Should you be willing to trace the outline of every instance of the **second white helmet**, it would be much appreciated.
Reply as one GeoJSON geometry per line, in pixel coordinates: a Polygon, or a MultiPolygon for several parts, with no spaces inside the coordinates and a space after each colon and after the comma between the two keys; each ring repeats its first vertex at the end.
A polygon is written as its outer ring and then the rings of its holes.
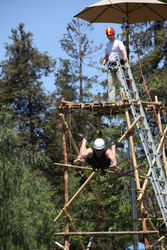
{"type": "Polygon", "coordinates": [[[105,143],[103,139],[99,138],[95,140],[94,143],[94,148],[98,150],[102,150],[105,146],[105,143]]]}

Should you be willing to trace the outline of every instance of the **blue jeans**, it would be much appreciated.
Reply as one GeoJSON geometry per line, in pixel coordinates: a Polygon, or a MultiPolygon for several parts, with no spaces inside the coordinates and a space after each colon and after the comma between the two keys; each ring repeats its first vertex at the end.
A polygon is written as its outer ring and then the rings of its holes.
{"type": "Polygon", "coordinates": [[[117,83],[120,89],[120,96],[124,90],[124,86],[121,75],[119,70],[115,71],[113,71],[109,69],[108,70],[108,93],[109,101],[111,102],[115,102],[115,88],[117,87],[117,83]]]}

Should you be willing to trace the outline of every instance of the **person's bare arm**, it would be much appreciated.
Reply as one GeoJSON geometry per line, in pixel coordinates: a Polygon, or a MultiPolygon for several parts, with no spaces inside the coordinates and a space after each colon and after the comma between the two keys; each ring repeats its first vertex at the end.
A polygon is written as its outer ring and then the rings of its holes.
{"type": "Polygon", "coordinates": [[[106,152],[106,156],[113,162],[113,165],[108,166],[110,167],[118,169],[120,168],[117,166],[116,154],[115,156],[109,148],[106,152]]]}
{"type": "Polygon", "coordinates": [[[108,61],[109,54],[106,54],[103,60],[103,63],[101,67],[101,71],[104,72],[105,72],[104,66],[108,61]]]}
{"type": "Polygon", "coordinates": [[[93,151],[91,148],[86,149],[84,152],[81,152],[83,153],[78,155],[76,160],[73,161],[75,162],[82,162],[82,158],[87,157],[87,156],[91,158],[93,151]]]}
{"type": "Polygon", "coordinates": [[[123,54],[124,58],[123,59],[125,63],[128,62],[127,53],[125,48],[121,50],[123,54]]]}

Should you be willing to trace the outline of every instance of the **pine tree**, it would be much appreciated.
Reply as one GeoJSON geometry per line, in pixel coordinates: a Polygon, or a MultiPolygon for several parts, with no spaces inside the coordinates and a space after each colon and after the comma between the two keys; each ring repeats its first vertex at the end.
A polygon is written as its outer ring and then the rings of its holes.
{"type": "Polygon", "coordinates": [[[94,76],[90,78],[88,76],[84,76],[83,73],[83,65],[86,64],[87,60],[90,60],[87,64],[88,66],[92,66],[93,64],[91,56],[102,48],[102,43],[101,45],[92,47],[93,41],[89,40],[88,36],[93,29],[93,25],[85,21],[81,21],[80,19],[76,18],[75,18],[68,24],[67,29],[67,33],[63,35],[63,39],[60,40],[62,49],[72,58],[72,64],[75,70],[75,74],[79,83],[79,102],[83,103],[84,96],[86,91],[87,92],[92,86],[92,84],[97,82],[97,75],[94,76]]]}
{"type": "Polygon", "coordinates": [[[18,29],[12,29],[12,36],[8,37],[13,41],[13,43],[5,46],[7,59],[1,62],[1,75],[2,77],[0,83],[0,103],[11,104],[15,109],[15,118],[17,129],[21,136],[21,146],[27,147],[28,143],[32,150],[38,148],[43,148],[43,130],[45,119],[45,113],[49,105],[48,98],[45,93],[42,87],[42,82],[41,80],[42,76],[47,76],[54,70],[55,66],[55,61],[50,57],[49,57],[47,52],[41,53],[38,50],[33,44],[32,33],[24,31],[24,24],[20,23],[18,29]]]}
{"type": "Polygon", "coordinates": [[[52,94],[55,98],[56,96],[56,101],[59,105],[62,98],[63,96],[65,100],[66,100],[74,102],[77,100],[78,96],[77,92],[77,88],[76,83],[78,79],[77,78],[75,74],[75,70],[72,69],[74,68],[73,66],[70,62],[69,60],[64,60],[60,58],[59,61],[59,67],[57,71],[57,73],[55,73],[55,84],[54,82],[56,89],[52,94]]]}

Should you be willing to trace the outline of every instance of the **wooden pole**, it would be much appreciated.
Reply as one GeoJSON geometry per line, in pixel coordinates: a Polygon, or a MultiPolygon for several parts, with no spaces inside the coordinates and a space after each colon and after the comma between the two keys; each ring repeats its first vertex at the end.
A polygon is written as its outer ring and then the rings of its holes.
{"type": "Polygon", "coordinates": [[[88,170],[92,170],[93,172],[93,169],[92,168],[80,166],[67,164],[58,163],[54,163],[54,165],[59,166],[61,166],[65,168],[74,168],[82,170],[84,169],[88,170]]]}
{"type": "Polygon", "coordinates": [[[97,172],[93,172],[84,183],[75,194],[71,199],[64,207],[59,214],[55,219],[54,222],[56,222],[63,213],[65,208],[66,210],[67,206],[68,208],[69,206],[77,196],[88,183],[91,179],[96,173],[97,172]]]}
{"type": "MultiPolygon", "coordinates": [[[[131,134],[130,133],[129,138],[131,146],[132,159],[133,163],[133,164],[134,169],[137,165],[135,153],[135,151],[133,139],[133,135],[131,134]]],[[[143,229],[143,230],[147,230],[146,221],[144,216],[143,215],[142,210],[143,206],[143,202],[141,199],[140,205],[141,215],[143,219],[142,221],[143,229]]],[[[140,186],[140,182],[139,178],[138,171],[137,169],[134,170],[135,176],[137,189],[139,190],[141,189],[140,186]]],[[[130,123],[130,119],[128,109],[125,109],[125,111],[127,122],[128,128],[129,128],[131,124],[130,123]]],[[[148,235],[144,235],[145,245],[148,246],[149,244],[148,239],[148,235]]]]}
{"type": "Polygon", "coordinates": [[[90,248],[93,242],[94,236],[95,235],[91,236],[91,237],[87,246],[86,250],[90,250],[90,248]]]}
{"type": "Polygon", "coordinates": [[[61,249],[68,250],[66,248],[57,242],[54,243],[57,244],[61,249]]]}
{"type": "Polygon", "coordinates": [[[129,125],[128,129],[124,132],[123,136],[120,138],[118,142],[122,142],[131,131],[132,129],[140,119],[142,116],[143,115],[139,115],[135,121],[130,125],[129,125]]]}
{"type": "MultiPolygon", "coordinates": [[[[79,166],[67,164],[55,163],[54,164],[54,165],[59,166],[70,168],[74,168],[84,170],[82,169],[91,170],[93,171],[93,170],[92,168],[79,166]]],[[[123,175],[131,177],[133,176],[134,178],[134,175],[127,174],[129,173],[127,172],[126,172],[122,174],[121,172],[117,171],[111,171],[105,170],[106,172],[110,174],[114,174],[118,176],[118,178],[121,176],[125,176],[123,175]]],[[[149,177],[142,176],[138,176],[142,179],[149,178],[149,177]]],[[[139,171],[141,166],[142,168],[142,165],[139,165],[138,167],[139,171]]],[[[97,170],[100,171],[102,170],[97,170]]]]}
{"type": "MultiPolygon", "coordinates": [[[[73,227],[74,231],[77,232],[77,231],[74,225],[70,216],[67,212],[65,208],[64,211],[70,222],[72,227],[73,227]]],[[[77,235],[78,238],[81,246],[83,250],[85,250],[85,248],[81,239],[79,235],[77,235]]]]}
{"type": "MultiPolygon", "coordinates": [[[[157,230],[156,229],[148,215],[147,211],[145,211],[144,207],[142,211],[146,214],[147,218],[148,221],[153,230],[157,230]]],[[[164,242],[162,239],[162,245],[164,249],[167,249],[167,247],[166,247],[164,242]]],[[[159,239],[162,237],[158,234],[160,233],[158,233],[156,234],[159,239]]]]}
{"type": "MultiPolygon", "coordinates": [[[[142,221],[142,218],[128,219],[118,219],[108,218],[105,218],[101,219],[101,222],[109,221],[118,222],[127,222],[125,221],[130,222],[138,222],[142,221]]],[[[163,221],[164,221],[164,218],[149,218],[150,223],[152,221],[150,220],[163,221]]],[[[157,230],[155,228],[152,229],[157,230]]],[[[89,221],[93,221],[93,218],[92,220],[89,221]]],[[[94,221],[97,220],[95,219],[94,219],[94,221]]],[[[146,220],[148,220],[147,217],[146,220]]]]}
{"type": "MultiPolygon", "coordinates": [[[[65,196],[65,207],[68,203],[68,168],[65,168],[64,175],[64,180],[65,196]]],[[[68,162],[67,158],[66,143],[66,138],[65,131],[62,123],[62,138],[63,148],[64,160],[64,164],[67,164],[68,162]]],[[[69,225],[68,216],[67,218],[65,214],[65,232],[68,233],[69,231],[69,225]]],[[[65,248],[68,250],[69,250],[69,236],[66,236],[65,239],[65,248]]],[[[62,114],[63,116],[64,118],[64,114],[62,114]]],[[[64,100],[64,98],[61,99],[64,100]]]]}
{"type": "MultiPolygon", "coordinates": [[[[166,181],[167,179],[167,165],[166,156],[165,149],[165,145],[164,140],[161,147],[162,154],[164,165],[165,172],[166,176],[166,181]]],[[[158,117],[158,124],[160,133],[163,133],[161,121],[160,110],[158,110],[158,115],[157,113],[158,117]]],[[[155,96],[155,101],[158,102],[158,98],[159,97],[155,96]]],[[[161,136],[162,138],[162,135],[161,136]]]]}
{"type": "MultiPolygon", "coordinates": [[[[68,134],[74,148],[74,151],[75,149],[77,155],[79,155],[79,152],[76,146],[70,131],[69,130],[67,123],[65,121],[63,116],[62,115],[61,113],[60,116],[60,117],[63,123],[66,127],[66,130],[68,134]]],[[[96,199],[98,204],[102,209],[103,216],[106,218],[107,218],[107,215],[103,208],[103,206],[100,201],[98,196],[93,185],[91,181],[89,179],[89,184],[96,199]]],[[[84,168],[84,172],[87,178],[89,178],[89,176],[86,170],[84,168]]]]}
{"type": "Polygon", "coordinates": [[[144,165],[140,165],[136,167],[135,166],[133,170],[130,170],[124,173],[120,174],[119,175],[109,179],[102,181],[101,180],[101,184],[107,182],[108,182],[121,177],[126,176],[128,175],[129,176],[128,174],[132,172],[134,172],[134,170],[138,169],[144,165]]]}
{"type": "MultiPolygon", "coordinates": [[[[68,236],[83,235],[127,235],[142,234],[140,235],[156,234],[160,232],[158,231],[152,231],[145,230],[141,231],[119,231],[115,232],[117,231],[110,232],[106,231],[107,232],[102,231],[104,232],[70,232],[69,231],[68,236]]],[[[59,233],[54,233],[55,236],[66,236],[67,233],[63,232],[59,233]]]]}
{"type": "MultiPolygon", "coordinates": [[[[151,245],[150,244],[150,249],[154,247],[156,245],[160,243],[165,237],[166,236],[163,236],[160,238],[155,242],[151,245]]],[[[147,249],[147,248],[146,247],[146,249],[147,249]]]]}
{"type": "MultiPolygon", "coordinates": [[[[97,222],[97,231],[100,231],[101,221],[100,223],[101,214],[100,207],[98,207],[97,222]]],[[[98,172],[98,196],[100,200],[100,172],[98,172]]],[[[97,246],[99,250],[101,247],[101,238],[99,234],[97,237],[97,246]]]]}
{"type": "MultiPolygon", "coordinates": [[[[140,189],[140,193],[137,199],[137,200],[139,203],[144,193],[145,189],[147,185],[148,179],[146,178],[143,184],[143,186],[141,190],[140,189]]],[[[161,137],[161,138],[160,142],[156,151],[158,152],[156,153],[158,153],[162,145],[164,139],[164,135],[161,137]]],[[[149,177],[151,173],[151,168],[149,168],[149,170],[146,176],[147,177],[149,177]]],[[[154,157],[152,161],[152,165],[154,165],[155,161],[156,158],[154,157]]],[[[164,134],[165,134],[167,130],[167,126],[164,131],[164,134]]]]}

